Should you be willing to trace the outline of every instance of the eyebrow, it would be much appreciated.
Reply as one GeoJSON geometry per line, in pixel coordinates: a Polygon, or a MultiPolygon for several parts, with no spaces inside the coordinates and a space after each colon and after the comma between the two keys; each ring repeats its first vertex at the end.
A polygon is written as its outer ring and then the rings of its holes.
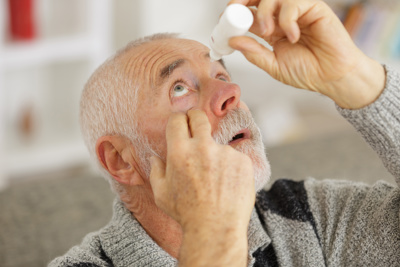
{"type": "Polygon", "coordinates": [[[168,77],[172,74],[174,70],[181,66],[186,61],[183,59],[179,59],[175,61],[161,69],[160,73],[160,77],[162,81],[163,80],[168,77]]]}
{"type": "MultiPolygon", "coordinates": [[[[167,78],[172,74],[174,70],[178,68],[186,62],[186,60],[184,59],[178,59],[161,69],[159,77],[160,77],[161,82],[167,78]]],[[[227,70],[224,61],[221,59],[216,62],[219,62],[225,70],[227,70]]],[[[209,52],[204,55],[204,57],[209,58],[210,58],[209,52]]]]}

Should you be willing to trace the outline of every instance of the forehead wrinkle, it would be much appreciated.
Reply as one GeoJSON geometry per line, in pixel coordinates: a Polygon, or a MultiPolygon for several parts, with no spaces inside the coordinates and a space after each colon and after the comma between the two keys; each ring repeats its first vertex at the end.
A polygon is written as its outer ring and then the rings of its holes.
{"type": "Polygon", "coordinates": [[[155,73],[154,69],[157,69],[157,64],[161,57],[158,57],[159,53],[159,51],[160,50],[156,49],[150,54],[149,59],[145,62],[143,74],[144,76],[144,78],[148,78],[149,83],[152,88],[154,88],[155,83],[154,82],[154,75],[155,77],[154,71],[155,73]]]}
{"type": "Polygon", "coordinates": [[[137,64],[140,59],[141,61],[141,58],[137,56],[133,57],[133,56],[129,58],[127,64],[126,63],[123,69],[124,73],[129,77],[136,77],[135,73],[137,73],[137,64]]]}
{"type": "MultiPolygon", "coordinates": [[[[190,49],[185,49],[185,54],[180,53],[179,48],[177,51],[177,44],[169,46],[168,42],[166,47],[158,41],[135,48],[134,50],[127,60],[128,61],[124,67],[125,72],[130,79],[135,79],[136,84],[140,84],[149,86],[153,88],[160,85],[160,71],[165,62],[177,62],[181,59],[185,60],[187,54],[191,55],[196,54],[199,49],[198,47],[193,47],[190,49]]],[[[201,53],[203,57],[209,58],[209,51],[201,53]]],[[[222,60],[218,60],[222,67],[226,70],[222,60]]]]}
{"type": "Polygon", "coordinates": [[[156,64],[158,60],[157,56],[161,50],[157,49],[153,50],[147,48],[144,53],[140,49],[135,51],[133,55],[131,54],[127,60],[123,69],[123,70],[129,79],[134,79],[138,83],[144,85],[150,85],[152,88],[154,84],[153,81],[152,76],[153,69],[156,64]]]}
{"type": "MultiPolygon", "coordinates": [[[[157,70],[159,65],[163,62],[168,60],[168,58],[173,57],[174,57],[168,49],[164,49],[166,48],[159,45],[154,49],[147,49],[143,56],[142,57],[143,54],[138,55],[142,58],[141,63],[139,68],[143,70],[142,75],[143,81],[147,81],[150,86],[153,87],[155,86],[156,74],[158,74],[157,70]]],[[[155,45],[154,43],[151,45],[155,45]]]]}

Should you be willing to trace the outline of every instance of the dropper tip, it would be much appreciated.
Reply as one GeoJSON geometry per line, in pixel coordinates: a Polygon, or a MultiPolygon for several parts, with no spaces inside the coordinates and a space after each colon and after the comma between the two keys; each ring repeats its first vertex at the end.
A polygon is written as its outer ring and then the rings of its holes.
{"type": "Polygon", "coordinates": [[[221,55],[217,53],[212,49],[211,49],[209,54],[210,54],[211,63],[212,62],[214,62],[219,60],[223,57],[221,55]]]}

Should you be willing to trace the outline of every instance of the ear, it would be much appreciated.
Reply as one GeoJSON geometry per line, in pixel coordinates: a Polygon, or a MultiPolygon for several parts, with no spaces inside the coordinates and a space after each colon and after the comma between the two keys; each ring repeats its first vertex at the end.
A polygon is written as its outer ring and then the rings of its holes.
{"type": "Polygon", "coordinates": [[[144,180],[138,171],[138,166],[132,153],[134,153],[131,147],[131,143],[126,137],[120,136],[102,136],[97,140],[96,145],[96,151],[97,157],[103,168],[107,170],[113,177],[116,180],[120,183],[132,186],[136,185],[140,185],[144,184],[144,180]]]}

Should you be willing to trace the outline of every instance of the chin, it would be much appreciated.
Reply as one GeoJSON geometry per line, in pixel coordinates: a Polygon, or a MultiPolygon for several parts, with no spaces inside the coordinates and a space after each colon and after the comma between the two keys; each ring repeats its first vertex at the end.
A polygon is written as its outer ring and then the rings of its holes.
{"type": "Polygon", "coordinates": [[[266,155],[264,146],[261,140],[255,139],[257,140],[245,140],[233,147],[237,150],[249,156],[253,163],[254,175],[255,183],[255,187],[256,193],[260,191],[266,186],[270,179],[271,174],[271,170],[269,162],[266,155]]]}

